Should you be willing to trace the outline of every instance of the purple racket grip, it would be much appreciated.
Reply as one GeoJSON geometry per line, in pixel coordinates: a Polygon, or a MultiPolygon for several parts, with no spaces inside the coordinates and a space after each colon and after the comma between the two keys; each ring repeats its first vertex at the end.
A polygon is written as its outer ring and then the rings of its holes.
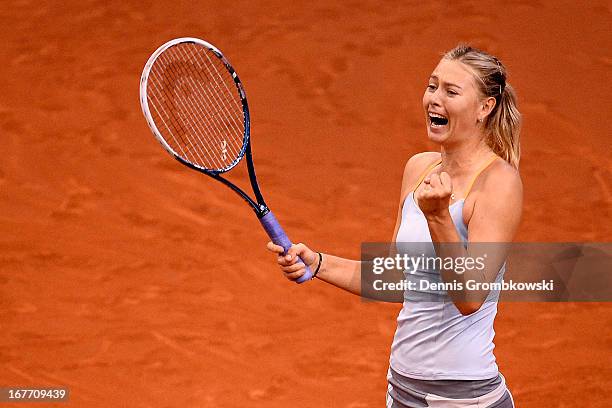
{"type": "MultiPolygon", "coordinates": [[[[259,219],[263,227],[272,241],[274,243],[283,247],[285,251],[284,255],[292,245],[292,244],[284,231],[271,211],[259,219]]],[[[301,258],[298,257],[298,262],[303,263],[306,267],[306,272],[296,282],[301,284],[311,279],[312,277],[312,273],[310,269],[301,258]]]]}

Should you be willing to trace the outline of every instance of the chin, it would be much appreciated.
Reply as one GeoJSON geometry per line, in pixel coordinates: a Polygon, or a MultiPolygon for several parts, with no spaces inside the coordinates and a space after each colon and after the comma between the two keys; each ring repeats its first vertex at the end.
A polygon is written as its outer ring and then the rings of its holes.
{"type": "Polygon", "coordinates": [[[429,140],[437,144],[441,144],[448,140],[449,136],[450,138],[450,134],[447,130],[442,131],[441,129],[437,129],[433,130],[428,128],[427,131],[427,135],[429,140]]]}

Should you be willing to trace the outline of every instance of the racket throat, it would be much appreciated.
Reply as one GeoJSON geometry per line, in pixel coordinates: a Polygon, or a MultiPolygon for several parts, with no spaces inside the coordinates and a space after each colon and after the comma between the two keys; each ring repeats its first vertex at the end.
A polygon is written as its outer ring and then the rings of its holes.
{"type": "Polygon", "coordinates": [[[270,209],[264,204],[259,204],[257,209],[254,209],[254,211],[258,218],[261,219],[269,213],[270,213],[270,209]]]}
{"type": "Polygon", "coordinates": [[[247,167],[249,175],[250,183],[257,202],[259,206],[266,209],[266,214],[269,210],[265,204],[263,197],[261,193],[258,185],[254,166],[252,156],[250,139],[246,149],[246,157],[247,167]]]}
{"type": "Polygon", "coordinates": [[[269,208],[267,206],[264,201],[263,197],[258,186],[252,155],[250,139],[249,141],[245,153],[250,182],[257,204],[253,207],[257,216],[260,220],[270,212],[269,208]]]}

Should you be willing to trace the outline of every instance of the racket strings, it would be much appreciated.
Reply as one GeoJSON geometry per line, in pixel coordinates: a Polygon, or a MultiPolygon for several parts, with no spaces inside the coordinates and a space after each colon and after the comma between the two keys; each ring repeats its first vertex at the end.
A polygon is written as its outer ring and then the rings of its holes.
{"type": "MultiPolygon", "coordinates": [[[[229,95],[232,95],[232,93],[228,87],[226,81],[224,81],[216,65],[211,58],[206,52],[205,55],[209,63],[207,66],[207,68],[211,66],[214,68],[216,75],[222,82],[221,82],[227,92],[222,92],[222,96],[225,98],[220,100],[223,102],[226,102],[234,106],[235,111],[237,109],[239,113],[242,113],[242,105],[238,103],[238,101],[234,98],[228,98],[229,95]]],[[[236,122],[235,116],[230,116],[230,117],[236,126],[240,127],[242,124],[236,122]]],[[[212,74],[209,69],[210,74],[212,74]]]]}
{"type": "Polygon", "coordinates": [[[170,48],[160,55],[151,70],[149,78],[150,88],[148,92],[149,103],[153,108],[151,113],[155,122],[161,122],[158,127],[164,138],[171,148],[184,159],[206,169],[221,170],[229,168],[241,156],[244,144],[245,120],[241,102],[232,75],[217,57],[208,55],[210,51],[194,44],[180,44],[170,48]]]}
{"type": "MultiPolygon", "coordinates": [[[[184,108],[188,111],[191,107],[190,118],[195,119],[197,123],[204,123],[208,131],[213,133],[219,136],[223,136],[222,128],[225,127],[226,132],[231,132],[230,128],[219,120],[218,115],[209,115],[203,111],[200,104],[190,98],[186,98],[190,105],[188,106],[185,105],[185,98],[177,98],[184,108]],[[197,112],[193,112],[195,108],[197,112]]],[[[215,97],[210,97],[208,92],[202,92],[201,88],[194,82],[192,76],[188,75],[187,77],[193,86],[192,90],[195,90],[201,100],[206,99],[209,106],[215,107],[217,111],[224,110],[226,111],[224,114],[227,114],[227,109],[225,109],[218,104],[217,99],[220,95],[215,90],[215,86],[209,86],[215,93],[215,97]]],[[[237,136],[242,136],[242,130],[235,130],[234,133],[237,136]]],[[[212,80],[209,78],[205,78],[208,84],[212,80]]],[[[180,75],[181,73],[174,72],[176,76],[180,75]]],[[[201,74],[201,72],[195,71],[196,73],[201,74]]],[[[200,74],[200,79],[204,79],[200,74]]],[[[200,142],[203,139],[199,138],[200,142]]]]}
{"type": "MultiPolygon", "coordinates": [[[[195,71],[202,78],[204,74],[204,68],[208,74],[207,81],[208,88],[212,89],[216,97],[211,98],[206,95],[208,100],[213,103],[221,114],[215,117],[219,124],[219,118],[225,118],[229,121],[222,120],[223,125],[228,132],[234,131],[235,138],[241,143],[235,151],[237,155],[242,145],[242,141],[244,133],[244,114],[242,109],[242,105],[235,96],[237,91],[229,72],[223,67],[220,72],[216,65],[223,64],[217,57],[211,58],[208,52],[196,52],[203,50],[193,44],[187,45],[190,51],[189,57],[193,57],[198,64],[199,69],[195,71]],[[227,81],[231,81],[231,85],[234,90],[233,93],[228,86],[227,81]],[[219,81],[215,80],[211,67],[213,68],[219,81]],[[207,58],[208,64],[202,59],[202,54],[207,58]],[[233,129],[230,129],[230,120],[233,124],[233,129]],[[225,92],[221,89],[220,84],[225,88],[225,92]],[[233,111],[228,105],[233,105],[233,111]]],[[[184,48],[179,48],[179,50],[184,52],[184,48]]]]}
{"type": "MultiPolygon", "coordinates": [[[[206,131],[214,133],[215,129],[205,125],[203,129],[200,125],[206,120],[204,112],[195,113],[194,104],[187,98],[178,98],[172,99],[180,105],[169,111],[177,113],[173,117],[181,120],[175,120],[177,126],[181,131],[179,135],[183,143],[180,147],[198,155],[199,161],[194,162],[197,164],[204,162],[203,157],[210,157],[216,166],[222,166],[215,156],[212,152],[209,143],[205,143],[202,134],[206,131]],[[192,138],[188,137],[190,133],[197,139],[198,143],[194,144],[192,138]],[[184,115],[185,111],[190,115],[184,115]],[[186,101],[191,103],[187,106],[186,101]]],[[[179,70],[174,69],[174,63],[169,60],[166,69],[173,72],[173,78],[183,78],[179,70]]],[[[176,86],[174,82],[166,86],[175,90],[176,86]]]]}
{"type": "MultiPolygon", "coordinates": [[[[219,110],[223,110],[229,115],[225,116],[230,119],[233,123],[235,134],[241,142],[244,130],[244,121],[236,121],[236,117],[243,118],[242,106],[233,95],[227,85],[227,81],[222,76],[213,61],[207,53],[204,54],[208,60],[209,64],[206,64],[201,58],[201,53],[199,53],[200,61],[199,68],[205,68],[212,78],[214,76],[210,69],[211,65],[215,69],[216,75],[227,92],[220,91],[222,92],[217,91],[217,86],[211,86],[218,98],[213,98],[213,100],[219,110]],[[235,106],[233,112],[225,102],[235,106]],[[219,106],[221,102],[224,106],[219,106]]],[[[211,79],[209,85],[213,84],[217,85],[219,83],[214,83],[214,79],[211,79]]],[[[227,130],[231,131],[227,123],[223,123],[227,130]]],[[[223,71],[226,75],[230,74],[224,68],[223,71]]],[[[237,146],[239,151],[241,146],[237,146]]],[[[194,57],[197,55],[190,54],[194,57]]],[[[238,150],[234,153],[238,154],[238,150]]],[[[197,71],[201,73],[203,71],[197,71]]],[[[215,57],[217,61],[219,60],[215,57]]]]}
{"type": "MultiPolygon", "coordinates": [[[[192,104],[192,108],[195,106],[201,116],[199,117],[195,115],[194,116],[196,123],[204,123],[208,130],[214,132],[218,135],[222,134],[219,128],[224,127],[229,132],[233,131],[224,123],[219,121],[219,118],[215,115],[211,117],[208,113],[202,110],[200,104],[192,104]]],[[[218,100],[220,96],[215,90],[214,85],[212,88],[215,93],[216,98],[211,98],[208,93],[202,93],[199,87],[194,85],[193,89],[199,94],[197,96],[203,99],[206,99],[209,104],[215,105],[215,109],[228,111],[219,105],[218,100]]],[[[211,78],[206,78],[208,82],[209,88],[211,88],[210,84],[211,78]]],[[[190,80],[193,84],[193,80],[190,76],[190,80]]],[[[234,133],[240,135],[240,131],[234,133]]]]}
{"type": "MultiPolygon", "coordinates": [[[[200,103],[187,95],[186,97],[176,93],[180,88],[175,85],[173,89],[176,95],[175,100],[179,102],[181,110],[187,111],[188,115],[181,115],[181,119],[185,117],[192,120],[186,122],[183,119],[184,127],[188,127],[197,138],[199,143],[205,146],[208,153],[211,154],[210,143],[205,143],[202,134],[208,132],[210,136],[215,136],[217,144],[221,140],[225,140],[223,136],[223,126],[226,132],[231,132],[230,128],[220,122],[215,112],[209,114],[203,110],[200,103]],[[195,125],[204,124],[205,130],[200,126],[194,126],[190,121],[195,121],[195,125]]],[[[187,78],[200,101],[205,100],[209,107],[214,107],[216,111],[225,110],[215,101],[219,96],[217,91],[213,97],[209,97],[209,92],[202,92],[202,87],[195,82],[191,73],[202,74],[194,69],[185,73],[185,68],[189,66],[182,64],[178,73],[175,68],[176,63],[168,66],[173,73],[175,77],[183,78],[187,78]]],[[[202,75],[198,75],[200,80],[204,80],[209,85],[211,78],[202,78],[202,75]]],[[[241,131],[234,131],[235,135],[241,136],[241,131]]],[[[208,86],[214,90],[215,86],[208,86]]],[[[219,159],[214,162],[219,164],[219,159]]],[[[189,144],[193,145],[191,139],[189,144]]],[[[212,158],[217,158],[215,154],[212,158]]],[[[225,111],[221,113],[227,114],[225,111]]]]}
{"type": "MultiPolygon", "coordinates": [[[[162,122],[167,132],[171,136],[174,143],[169,143],[173,149],[185,159],[195,164],[201,165],[206,162],[205,157],[211,157],[218,167],[222,164],[214,160],[214,155],[210,154],[210,151],[207,145],[203,143],[198,147],[194,146],[190,139],[184,136],[188,134],[188,130],[189,124],[182,119],[182,115],[176,115],[177,109],[172,107],[166,108],[166,100],[160,96],[164,94],[163,89],[170,86],[157,81],[155,76],[151,76],[149,81],[155,89],[155,92],[150,92],[149,97],[151,104],[158,115],[158,117],[162,122]]],[[[165,142],[170,142],[167,137],[164,131],[160,129],[164,135],[165,142]]],[[[193,128],[190,130],[196,134],[193,128]]],[[[169,69],[168,65],[165,69],[169,69]]]]}
{"type": "MultiPolygon", "coordinates": [[[[174,150],[183,158],[191,162],[197,163],[204,160],[200,155],[196,158],[187,154],[186,147],[188,142],[183,139],[178,132],[176,136],[172,130],[176,125],[171,126],[167,124],[173,120],[163,107],[163,105],[154,103],[150,103],[153,109],[152,116],[159,119],[162,123],[164,128],[165,128],[172,138],[173,143],[166,137],[163,138],[171,147],[174,150]],[[163,119],[165,115],[166,119],[163,119]]],[[[155,123],[159,121],[154,119],[155,123]]],[[[163,129],[159,130],[165,133],[163,129]]],[[[159,123],[157,128],[160,128],[159,123]]]]}

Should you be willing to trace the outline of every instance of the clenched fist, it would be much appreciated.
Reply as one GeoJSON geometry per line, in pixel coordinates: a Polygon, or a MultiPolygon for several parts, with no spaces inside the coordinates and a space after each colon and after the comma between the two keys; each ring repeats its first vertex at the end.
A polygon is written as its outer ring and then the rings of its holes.
{"type": "Polygon", "coordinates": [[[452,182],[449,174],[445,172],[441,172],[440,174],[432,174],[428,176],[423,180],[424,186],[416,194],[416,198],[420,208],[426,217],[434,217],[442,215],[447,212],[450,205],[452,190],[452,182]]]}

